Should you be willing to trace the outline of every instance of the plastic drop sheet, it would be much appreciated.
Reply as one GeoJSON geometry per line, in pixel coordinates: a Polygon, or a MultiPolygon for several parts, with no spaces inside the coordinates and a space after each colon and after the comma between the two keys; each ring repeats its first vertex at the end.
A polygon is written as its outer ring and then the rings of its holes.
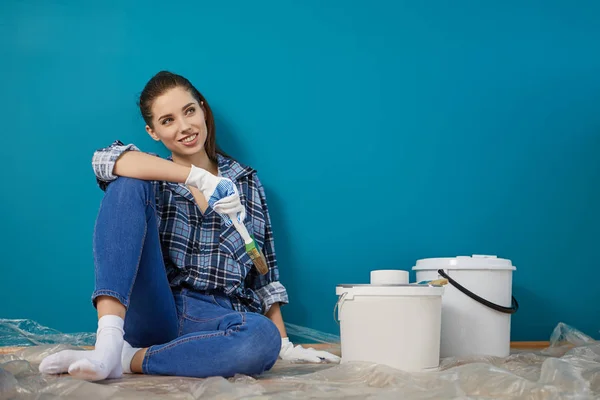
{"type": "MultiPolygon", "coordinates": [[[[121,379],[92,383],[73,379],[68,376],[43,376],[38,373],[38,365],[45,356],[61,350],[94,343],[92,333],[65,335],[27,320],[0,320],[0,345],[27,346],[12,354],[0,354],[0,399],[87,399],[338,399],[600,399],[600,343],[565,324],[558,324],[551,336],[550,348],[534,352],[517,352],[506,358],[484,357],[454,358],[442,359],[439,372],[407,373],[384,366],[365,363],[321,364],[300,364],[278,361],[273,369],[258,377],[238,376],[227,379],[217,377],[201,379],[159,376],[126,375],[121,379]]],[[[288,324],[286,325],[297,341],[304,337],[305,342],[322,343],[332,351],[339,352],[339,337],[288,324]]]]}

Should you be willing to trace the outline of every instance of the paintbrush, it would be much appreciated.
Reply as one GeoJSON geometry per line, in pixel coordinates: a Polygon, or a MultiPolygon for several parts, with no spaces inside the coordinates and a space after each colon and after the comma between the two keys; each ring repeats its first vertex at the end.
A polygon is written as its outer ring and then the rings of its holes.
{"type": "Polygon", "coordinates": [[[238,221],[237,215],[229,215],[229,216],[235,227],[242,237],[244,241],[245,245],[245,250],[252,260],[254,265],[260,274],[265,275],[268,271],[268,266],[265,258],[262,252],[257,245],[255,241],[250,235],[247,230],[244,224],[238,221]]]}

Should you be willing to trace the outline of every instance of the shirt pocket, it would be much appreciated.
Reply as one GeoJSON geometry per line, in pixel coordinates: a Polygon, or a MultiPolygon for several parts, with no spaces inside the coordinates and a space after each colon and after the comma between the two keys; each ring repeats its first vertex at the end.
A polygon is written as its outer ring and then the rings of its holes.
{"type": "MultiPolygon", "coordinates": [[[[242,238],[233,225],[228,227],[224,224],[223,224],[220,237],[219,250],[225,258],[225,269],[230,273],[236,274],[239,276],[238,285],[243,282],[253,266],[252,260],[245,249],[245,244],[242,238]]],[[[227,288],[231,290],[235,288],[227,288]]]]}

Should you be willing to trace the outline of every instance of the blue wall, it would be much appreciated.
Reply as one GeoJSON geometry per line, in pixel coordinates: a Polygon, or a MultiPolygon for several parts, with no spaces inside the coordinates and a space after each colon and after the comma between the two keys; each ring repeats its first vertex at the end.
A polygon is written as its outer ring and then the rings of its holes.
{"type": "Polygon", "coordinates": [[[232,2],[97,2],[83,6],[79,1],[5,1],[0,4],[0,103],[3,144],[0,148],[2,191],[0,203],[1,233],[0,318],[31,318],[65,332],[95,329],[95,315],[88,299],[93,288],[92,229],[102,193],[95,185],[90,164],[92,152],[118,138],[149,151],[161,150],[147,136],[134,103],[145,82],[159,69],[169,69],[189,77],[206,95],[217,115],[219,142],[229,153],[258,169],[270,201],[283,283],[288,287],[292,303],[283,310],[286,321],[337,334],[332,316],[336,284],[367,282],[371,268],[411,268],[417,258],[484,253],[511,258],[517,267],[513,288],[523,307],[513,318],[513,340],[545,340],[560,320],[598,338],[600,293],[593,283],[599,267],[597,253],[600,241],[600,31],[598,2],[539,1],[483,2],[308,1],[232,2]]]}

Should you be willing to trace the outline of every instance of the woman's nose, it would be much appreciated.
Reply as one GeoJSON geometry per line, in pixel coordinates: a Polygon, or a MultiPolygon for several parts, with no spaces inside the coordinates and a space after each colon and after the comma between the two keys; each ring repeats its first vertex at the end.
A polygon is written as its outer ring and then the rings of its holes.
{"type": "Polygon", "coordinates": [[[180,120],[179,128],[181,132],[185,132],[191,128],[190,124],[187,122],[185,118],[184,118],[180,120]]]}

